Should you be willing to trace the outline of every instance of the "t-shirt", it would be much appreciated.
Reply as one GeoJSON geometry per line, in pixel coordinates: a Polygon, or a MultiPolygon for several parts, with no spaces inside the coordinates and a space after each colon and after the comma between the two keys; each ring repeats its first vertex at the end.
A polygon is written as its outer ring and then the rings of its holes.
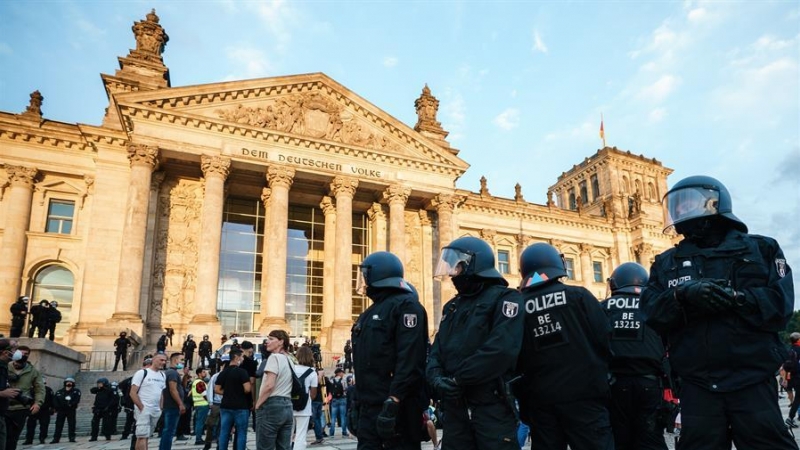
{"type": "MultiPolygon", "coordinates": [[[[309,392],[311,387],[318,387],[318,378],[315,370],[313,368],[311,372],[304,381],[305,390],[309,392]]],[[[311,416],[312,412],[312,408],[311,403],[312,399],[309,395],[309,399],[303,411],[293,411],[295,416],[311,416]]],[[[294,365],[294,370],[299,379],[309,368],[308,366],[301,365],[294,365]]],[[[291,384],[290,386],[290,393],[291,391],[291,384]]]]}
{"type": "Polygon", "coordinates": [[[209,386],[206,392],[206,398],[209,404],[218,404],[221,402],[222,396],[215,393],[214,387],[217,379],[220,373],[216,373],[212,375],[209,381],[209,386]]]}
{"type": "Polygon", "coordinates": [[[132,379],[131,384],[139,387],[137,394],[145,408],[150,409],[160,410],[160,399],[166,384],[166,378],[164,373],[147,368],[136,372],[132,379]],[[145,369],[148,375],[145,378],[145,369]]]}
{"type": "Polygon", "coordinates": [[[169,389],[170,382],[176,382],[177,391],[180,399],[184,398],[185,394],[180,375],[176,369],[168,369],[165,373],[166,381],[166,385],[163,391],[164,398],[163,405],[163,409],[178,409],[178,405],[173,398],[169,389]]]}
{"type": "MultiPolygon", "coordinates": [[[[255,360],[245,356],[240,364],[240,368],[246,371],[251,379],[255,379],[258,366],[258,364],[255,360]]],[[[252,395],[248,395],[248,407],[251,407],[253,403],[252,395]]],[[[252,387],[255,389],[255,386],[252,387]]]]}
{"type": "Polygon", "coordinates": [[[288,357],[286,355],[275,353],[268,360],[264,375],[265,378],[269,372],[271,372],[277,375],[275,387],[269,397],[286,397],[291,398],[292,380],[288,357]],[[277,355],[281,355],[278,357],[274,357],[277,355]]]}
{"type": "Polygon", "coordinates": [[[223,388],[223,395],[220,406],[221,409],[249,409],[248,397],[251,395],[244,392],[244,383],[250,382],[249,377],[246,371],[237,366],[230,366],[220,373],[215,383],[223,388]]]}

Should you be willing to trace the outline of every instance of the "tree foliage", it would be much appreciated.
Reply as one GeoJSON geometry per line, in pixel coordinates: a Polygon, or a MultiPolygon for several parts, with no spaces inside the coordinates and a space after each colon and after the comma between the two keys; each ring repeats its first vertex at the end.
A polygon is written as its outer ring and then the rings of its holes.
{"type": "Polygon", "coordinates": [[[794,312],[785,330],[779,333],[782,342],[788,342],[788,337],[791,333],[796,332],[800,332],[800,310],[794,312]]]}

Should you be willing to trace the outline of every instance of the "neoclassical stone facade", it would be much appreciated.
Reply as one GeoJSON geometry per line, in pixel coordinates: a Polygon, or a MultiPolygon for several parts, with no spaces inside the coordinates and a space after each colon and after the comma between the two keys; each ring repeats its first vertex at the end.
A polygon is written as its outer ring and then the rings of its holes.
{"type": "Polygon", "coordinates": [[[369,303],[354,291],[355,270],[360,260],[374,250],[391,250],[405,262],[406,278],[417,287],[434,331],[444,302],[453,296],[452,287],[431,277],[440,247],[458,237],[470,234],[486,240],[496,250],[499,268],[513,285],[519,282],[517,257],[528,244],[548,241],[564,253],[570,268],[570,283],[581,284],[600,297],[605,294],[605,279],[617,264],[634,260],[647,264],[672,242],[662,232],[661,202],[670,170],[657,161],[612,148],[601,149],[557,178],[544,205],[526,202],[519,184],[513,199],[492,196],[484,177],[478,192],[455,188],[455,182],[469,167],[446,140],[448,134],[437,120],[439,102],[426,85],[414,103],[419,121],[410,128],[322,73],[172,88],[162,54],[169,39],[154,11],[133,25],[136,48],[123,58],[115,75],[101,75],[110,103],[101,126],[48,121],[42,114],[43,96],[37,90],[22,113],[0,112],[0,331],[8,332],[10,304],[20,295],[61,301],[64,319],[57,332],[60,342],[82,349],[103,349],[119,330],[127,329],[147,343],[153,343],[165,327],[197,335],[285,328],[296,336],[317,336],[328,349],[340,349],[357,314],[369,303]]]}

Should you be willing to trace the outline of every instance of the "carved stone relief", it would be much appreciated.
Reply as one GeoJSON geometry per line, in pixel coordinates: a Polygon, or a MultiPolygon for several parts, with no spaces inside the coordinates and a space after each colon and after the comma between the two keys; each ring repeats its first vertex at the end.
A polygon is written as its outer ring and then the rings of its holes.
{"type": "Polygon", "coordinates": [[[406,246],[405,259],[405,277],[410,283],[416,287],[422,286],[421,282],[423,276],[422,272],[423,268],[422,259],[422,232],[421,227],[422,225],[420,215],[417,211],[405,211],[404,217],[405,221],[406,246]]]}

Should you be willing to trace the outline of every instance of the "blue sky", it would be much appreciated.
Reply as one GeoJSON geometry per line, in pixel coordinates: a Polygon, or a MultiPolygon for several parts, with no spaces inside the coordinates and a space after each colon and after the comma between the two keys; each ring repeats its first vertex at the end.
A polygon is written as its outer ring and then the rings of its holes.
{"type": "Polygon", "coordinates": [[[449,141],[472,166],[457,186],[477,192],[480,176],[486,176],[491,194],[513,198],[515,182],[521,183],[526,200],[544,204],[546,191],[560,173],[600,149],[599,120],[604,113],[607,144],[658,159],[674,170],[670,185],[691,174],[708,174],[725,182],[733,196],[735,213],[755,232],[778,238],[796,272],[795,281],[800,289],[800,4],[795,1],[722,2],[610,1],[549,2],[501,1],[381,2],[91,1],[8,1],[0,3],[0,111],[22,112],[31,91],[39,89],[45,97],[43,111],[48,119],[99,125],[107,100],[98,74],[114,74],[118,58],[136,45],[130,27],[154,7],[170,37],[164,55],[174,86],[322,71],[411,127],[416,121],[414,102],[426,82],[440,102],[439,119],[450,133],[449,141]]]}

